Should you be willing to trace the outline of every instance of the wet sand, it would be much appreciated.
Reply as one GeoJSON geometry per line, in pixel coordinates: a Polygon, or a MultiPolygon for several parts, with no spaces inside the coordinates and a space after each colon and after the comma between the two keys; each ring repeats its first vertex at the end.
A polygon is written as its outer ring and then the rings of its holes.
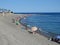
{"type": "MultiPolygon", "coordinates": [[[[21,25],[20,27],[17,27],[15,23],[12,23],[12,18],[14,18],[17,17],[17,15],[15,15],[14,14],[9,16],[0,16],[0,45],[60,45],[60,44],[57,43],[56,42],[53,42],[49,40],[45,37],[41,35],[38,34],[35,34],[34,35],[27,32],[24,28],[24,26],[21,25]]],[[[18,16],[19,16],[19,15],[18,16]]],[[[20,16],[21,16],[21,15],[20,16]]]]}

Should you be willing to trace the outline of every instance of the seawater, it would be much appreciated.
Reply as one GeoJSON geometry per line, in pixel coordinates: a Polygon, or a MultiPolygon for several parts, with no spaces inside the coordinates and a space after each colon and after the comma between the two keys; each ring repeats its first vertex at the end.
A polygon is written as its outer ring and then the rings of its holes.
{"type": "Polygon", "coordinates": [[[44,31],[53,33],[58,34],[60,34],[60,14],[30,14],[32,15],[26,18],[27,19],[22,19],[22,21],[21,22],[27,25],[30,25],[30,27],[35,26],[42,29],[44,31]]]}

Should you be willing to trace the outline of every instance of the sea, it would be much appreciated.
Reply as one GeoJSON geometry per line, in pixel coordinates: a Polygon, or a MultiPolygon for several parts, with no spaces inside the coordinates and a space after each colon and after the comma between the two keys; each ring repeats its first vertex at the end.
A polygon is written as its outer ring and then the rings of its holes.
{"type": "MultiPolygon", "coordinates": [[[[39,28],[43,31],[52,33],[53,34],[60,34],[60,13],[30,13],[31,16],[26,17],[26,19],[22,19],[21,22],[24,24],[28,25],[28,27],[30,27],[35,26],[39,28]]],[[[29,13],[28,14],[29,16],[29,13]]]]}

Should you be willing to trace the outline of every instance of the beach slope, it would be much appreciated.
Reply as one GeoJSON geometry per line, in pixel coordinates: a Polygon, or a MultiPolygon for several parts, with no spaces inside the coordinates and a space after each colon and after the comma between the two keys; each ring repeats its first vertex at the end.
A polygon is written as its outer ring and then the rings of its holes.
{"type": "MultiPolygon", "coordinates": [[[[43,36],[38,34],[32,35],[34,34],[29,34],[24,28],[23,26],[17,27],[16,25],[12,23],[12,18],[16,17],[14,16],[16,15],[12,15],[10,16],[0,16],[0,45],[60,45],[57,43],[53,42],[49,40],[43,36]]],[[[21,16],[21,15],[20,14],[20,16],[21,16]]]]}

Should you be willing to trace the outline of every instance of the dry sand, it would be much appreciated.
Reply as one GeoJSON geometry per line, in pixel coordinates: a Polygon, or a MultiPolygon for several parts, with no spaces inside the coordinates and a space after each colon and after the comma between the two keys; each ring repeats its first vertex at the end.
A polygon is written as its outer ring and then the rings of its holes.
{"type": "MultiPolygon", "coordinates": [[[[8,16],[0,16],[0,45],[60,45],[60,44],[59,44],[55,42],[53,42],[49,40],[43,36],[38,34],[34,34],[33,36],[33,34],[29,34],[24,28],[23,26],[18,27],[13,23],[12,22],[12,18],[15,18],[17,16],[15,15],[12,15],[8,16]]],[[[19,16],[19,15],[18,14],[18,16],[19,16]]],[[[20,14],[20,16],[21,16],[21,15],[20,14]]]]}

